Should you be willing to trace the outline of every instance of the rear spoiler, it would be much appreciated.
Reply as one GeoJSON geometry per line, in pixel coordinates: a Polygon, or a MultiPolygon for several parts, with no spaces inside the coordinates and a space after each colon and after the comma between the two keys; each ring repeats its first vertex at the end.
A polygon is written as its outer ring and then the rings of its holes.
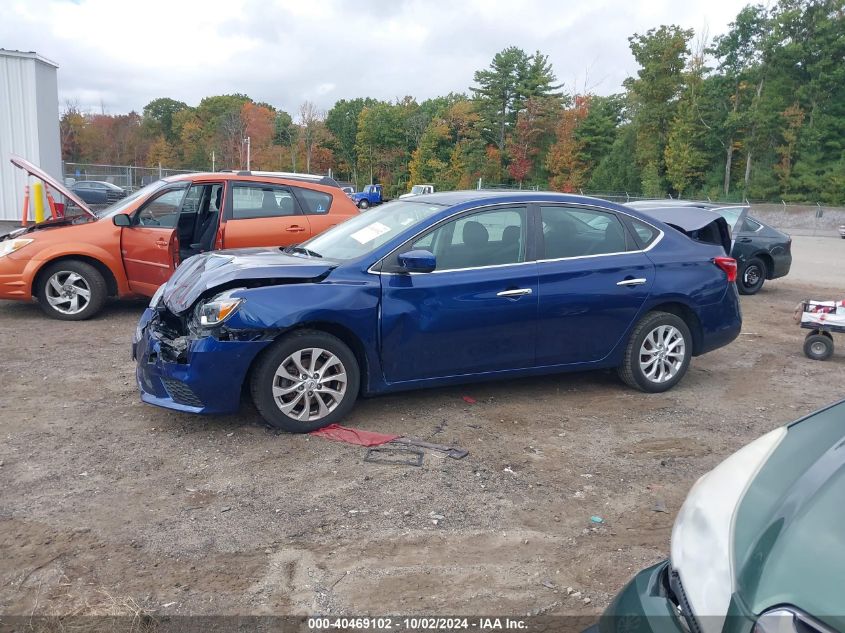
{"type": "Polygon", "coordinates": [[[730,254],[733,247],[730,227],[725,219],[719,214],[711,210],[694,207],[669,207],[667,208],[660,208],[640,209],[640,213],[650,216],[679,231],[696,241],[720,245],[724,248],[726,254],[730,254]]]}

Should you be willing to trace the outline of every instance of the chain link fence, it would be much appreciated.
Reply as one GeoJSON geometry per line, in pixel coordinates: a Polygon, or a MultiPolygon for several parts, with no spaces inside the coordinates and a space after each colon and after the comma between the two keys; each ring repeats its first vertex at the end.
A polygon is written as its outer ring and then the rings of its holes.
{"type": "Polygon", "coordinates": [[[88,180],[109,182],[122,188],[129,193],[154,181],[167,176],[194,172],[196,170],[184,170],[165,168],[161,166],[155,167],[146,167],[82,163],[63,162],[63,176],[65,184],[71,186],[76,182],[88,180]]]}
{"type": "MultiPolygon", "coordinates": [[[[738,200],[714,200],[707,198],[694,200],[702,202],[709,202],[725,206],[746,205],[750,207],[750,213],[764,222],[779,229],[803,232],[814,235],[825,235],[837,232],[840,226],[845,226],[845,208],[825,205],[818,203],[793,203],[749,200],[745,198],[738,200]]],[[[652,199],[637,193],[621,192],[608,192],[585,190],[578,190],[580,194],[599,198],[623,204],[634,201],[652,199]]]]}

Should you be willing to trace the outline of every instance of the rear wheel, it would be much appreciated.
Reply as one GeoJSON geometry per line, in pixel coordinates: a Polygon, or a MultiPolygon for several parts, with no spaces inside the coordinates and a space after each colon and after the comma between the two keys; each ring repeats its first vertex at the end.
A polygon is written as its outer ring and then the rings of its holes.
{"type": "Polygon", "coordinates": [[[645,315],[636,326],[629,340],[622,365],[618,369],[618,373],[624,382],[635,389],[652,393],[667,391],[680,381],[688,369],[692,352],[692,338],[688,327],[682,319],[673,314],[662,312],[652,312],[645,315]]]}
{"type": "Polygon", "coordinates": [[[39,305],[47,315],[60,320],[84,320],[92,317],[101,310],[107,299],[108,293],[107,284],[101,273],[93,266],[85,262],[76,260],[65,260],[51,265],[41,274],[37,295],[39,305]]]}
{"type": "Polygon", "coordinates": [[[766,278],[767,272],[766,264],[760,258],[752,258],[746,263],[738,277],[737,287],[740,294],[749,295],[756,294],[762,287],[766,278]]]}
{"type": "Polygon", "coordinates": [[[339,420],[350,411],[357,397],[360,381],[358,364],[353,353],[341,340],[325,332],[302,330],[288,335],[278,341],[262,355],[252,374],[251,391],[254,402],[265,421],[273,427],[296,433],[310,432],[339,420]]]}
{"type": "Polygon", "coordinates": [[[805,338],[804,347],[804,352],[807,357],[814,360],[826,360],[831,357],[834,351],[834,344],[831,336],[823,333],[811,333],[805,338]]]}
{"type": "Polygon", "coordinates": [[[358,207],[363,210],[364,210],[368,209],[370,205],[369,204],[368,200],[364,199],[363,199],[358,203],[358,207]]]}

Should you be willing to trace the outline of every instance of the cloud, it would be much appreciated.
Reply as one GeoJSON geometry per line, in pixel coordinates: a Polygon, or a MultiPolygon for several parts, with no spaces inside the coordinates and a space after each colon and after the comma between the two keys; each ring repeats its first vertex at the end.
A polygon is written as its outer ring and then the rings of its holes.
{"type": "Polygon", "coordinates": [[[559,79],[569,90],[586,88],[602,94],[614,93],[636,68],[628,48],[628,36],[662,24],[675,24],[719,34],[744,4],[735,0],[650,0],[634,4],[621,0],[593,0],[589,3],[548,0],[366,0],[346,3],[339,0],[218,0],[193,1],[147,0],[143,3],[108,0],[11,0],[0,23],[0,41],[6,49],[33,50],[59,63],[60,101],[75,100],[85,109],[115,113],[139,110],[155,97],[167,96],[195,105],[203,96],[239,92],[292,112],[307,98],[326,110],[338,99],[365,96],[388,99],[411,95],[421,99],[470,88],[474,71],[487,66],[495,53],[510,45],[548,54],[559,79]]]}

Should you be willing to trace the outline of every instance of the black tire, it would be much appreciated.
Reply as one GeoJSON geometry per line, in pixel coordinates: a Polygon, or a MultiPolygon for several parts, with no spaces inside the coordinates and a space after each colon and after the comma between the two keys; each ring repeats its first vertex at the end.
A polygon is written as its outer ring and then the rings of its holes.
{"type": "MultiPolygon", "coordinates": [[[[338,421],[348,414],[357,399],[360,383],[360,373],[357,361],[349,347],[336,337],[327,333],[313,330],[299,330],[283,337],[266,350],[257,361],[252,373],[250,388],[254,403],[264,420],[272,427],[294,433],[307,433],[338,421]],[[318,399],[330,407],[332,396],[326,394],[318,395],[318,389],[331,384],[331,389],[340,390],[339,382],[325,379],[309,380],[294,392],[295,383],[283,384],[284,378],[275,375],[288,358],[299,350],[321,349],[331,354],[339,361],[346,378],[346,387],[342,397],[326,415],[317,419],[299,419],[284,412],[273,393],[274,385],[291,390],[287,395],[293,396],[290,402],[301,392],[301,400],[291,412],[305,412],[304,402],[307,394],[309,405],[308,410],[319,409],[318,399]],[[306,385],[311,386],[315,391],[306,390],[306,385]]],[[[318,360],[323,358],[324,370],[328,360],[325,355],[319,355],[318,360]]],[[[336,363],[331,367],[335,376],[338,372],[336,363]]],[[[307,360],[314,365],[310,353],[307,360]]],[[[321,368],[315,368],[314,372],[319,372],[321,368]]],[[[302,363],[307,362],[300,357],[302,363]]]]}
{"type": "Polygon", "coordinates": [[[79,260],[63,260],[50,265],[40,274],[36,295],[41,309],[49,316],[56,319],[70,321],[86,320],[96,315],[103,307],[108,297],[108,286],[100,271],[90,264],[79,260]],[[73,303],[54,305],[50,302],[50,298],[56,299],[59,291],[51,282],[61,283],[62,278],[67,282],[75,279],[74,283],[66,283],[69,292],[78,295],[76,305],[79,311],[74,311],[73,303]],[[89,294],[88,298],[83,297],[85,289],[89,294]]]}
{"type": "Polygon", "coordinates": [[[832,355],[834,351],[834,344],[831,336],[827,334],[821,333],[816,334],[812,333],[805,338],[803,350],[806,356],[811,359],[821,361],[829,359],[832,355]]]}
{"type": "Polygon", "coordinates": [[[768,273],[766,265],[761,259],[755,257],[748,260],[739,273],[737,279],[737,288],[740,294],[747,295],[752,295],[757,293],[762,288],[768,273]]]}
{"type": "Polygon", "coordinates": [[[657,393],[667,391],[676,385],[684,376],[689,366],[692,353],[692,336],[686,323],[676,315],[664,312],[657,311],[646,314],[637,324],[630,337],[621,366],[617,370],[620,377],[628,386],[649,393],[657,393]],[[646,375],[641,362],[644,357],[640,353],[647,337],[661,326],[670,326],[678,332],[683,341],[684,348],[680,366],[674,369],[675,373],[668,380],[655,380],[646,375]]]}
{"type": "Polygon", "coordinates": [[[369,204],[368,200],[364,199],[363,199],[358,203],[358,207],[363,210],[364,210],[368,209],[370,205],[369,204]]]}

